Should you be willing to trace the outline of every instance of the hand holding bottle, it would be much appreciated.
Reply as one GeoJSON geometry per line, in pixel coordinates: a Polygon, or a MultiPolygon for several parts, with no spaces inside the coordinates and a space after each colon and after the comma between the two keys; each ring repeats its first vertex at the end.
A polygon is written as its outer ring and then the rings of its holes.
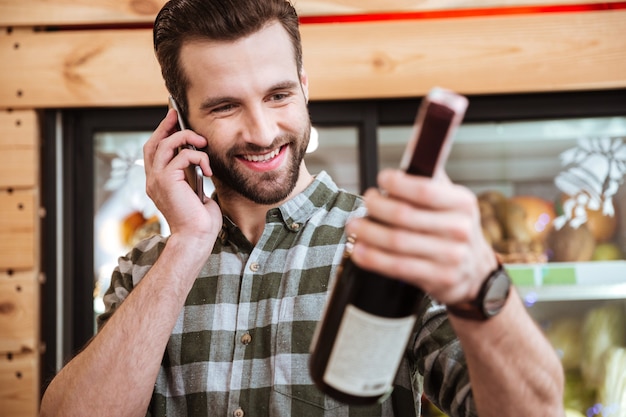
{"type": "Polygon", "coordinates": [[[358,236],[353,248],[352,261],[363,268],[385,274],[390,277],[403,280],[420,288],[441,303],[454,304],[475,298],[481,284],[497,264],[494,252],[483,237],[480,225],[480,216],[475,195],[468,189],[450,182],[443,171],[436,174],[436,180],[408,175],[398,170],[387,170],[380,173],[378,179],[381,191],[376,189],[368,190],[365,195],[369,218],[354,219],[346,228],[347,233],[358,236]]]}

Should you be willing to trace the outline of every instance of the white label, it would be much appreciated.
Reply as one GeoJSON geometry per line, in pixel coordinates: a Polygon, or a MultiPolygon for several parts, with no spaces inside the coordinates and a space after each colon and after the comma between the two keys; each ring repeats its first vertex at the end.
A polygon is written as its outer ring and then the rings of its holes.
{"type": "Polygon", "coordinates": [[[352,305],[347,305],[324,376],[324,381],[329,385],[338,390],[352,395],[365,397],[382,395],[390,390],[398,367],[403,355],[416,319],[415,315],[401,318],[388,318],[376,316],[363,311],[352,305]]]}

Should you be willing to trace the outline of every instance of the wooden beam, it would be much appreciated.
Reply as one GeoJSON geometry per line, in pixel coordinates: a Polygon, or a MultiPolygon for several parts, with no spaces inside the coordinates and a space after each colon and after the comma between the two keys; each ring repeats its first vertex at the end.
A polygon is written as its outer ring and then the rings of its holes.
{"type": "Polygon", "coordinates": [[[38,228],[36,224],[37,208],[36,190],[26,190],[0,191],[0,270],[32,270],[37,266],[38,252],[38,228]]]}
{"type": "Polygon", "coordinates": [[[447,87],[466,94],[536,92],[614,88],[626,87],[626,11],[519,16],[463,18],[440,20],[368,23],[345,25],[322,25],[303,28],[305,66],[311,75],[311,97],[327,99],[343,97],[355,98],[421,96],[436,85],[447,87]]]}
{"type": "MultiPolygon", "coordinates": [[[[311,82],[311,100],[421,96],[436,84],[469,94],[624,88],[626,84],[626,10],[596,12],[422,20],[410,21],[303,25],[302,30],[306,68],[311,82]]],[[[0,108],[44,108],[51,107],[164,105],[167,94],[152,49],[151,30],[24,32],[0,35],[0,108]]]]}
{"type": "Polygon", "coordinates": [[[23,111],[0,111],[0,154],[4,160],[0,165],[0,189],[34,187],[39,183],[38,134],[39,128],[36,112],[31,110],[23,111]]]}
{"type": "MultiPolygon", "coordinates": [[[[0,0],[0,26],[44,26],[146,24],[152,24],[156,15],[166,0],[0,0]]],[[[301,16],[324,15],[365,14],[387,12],[462,9],[469,8],[516,7],[551,4],[560,5],[606,3],[615,3],[620,0],[551,0],[547,2],[539,0],[481,0],[480,4],[470,0],[295,0],[294,4],[301,16]]]]}
{"type": "Polygon", "coordinates": [[[152,47],[152,34],[150,30],[94,30],[89,31],[37,32],[20,32],[0,36],[0,56],[14,62],[1,64],[0,73],[4,80],[0,85],[0,107],[23,108],[86,106],[111,106],[165,104],[167,95],[152,47]]]}
{"type": "Polygon", "coordinates": [[[67,25],[85,25],[137,23],[151,23],[166,0],[51,0],[0,0],[0,26],[44,26],[67,25]]]}

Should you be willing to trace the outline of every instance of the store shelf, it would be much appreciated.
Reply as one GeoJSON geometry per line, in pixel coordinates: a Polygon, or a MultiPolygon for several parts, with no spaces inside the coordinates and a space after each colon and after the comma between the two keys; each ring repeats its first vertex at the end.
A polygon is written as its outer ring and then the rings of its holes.
{"type": "Polygon", "coordinates": [[[539,301],[601,300],[626,299],[626,261],[608,261],[606,262],[552,263],[538,264],[507,264],[506,268],[527,305],[531,305],[539,301]]]}
{"type": "Polygon", "coordinates": [[[600,286],[578,285],[550,286],[538,287],[517,287],[520,294],[527,305],[531,305],[537,302],[546,301],[571,301],[594,300],[617,300],[626,298],[626,284],[616,284],[614,285],[604,285],[600,286]]]}

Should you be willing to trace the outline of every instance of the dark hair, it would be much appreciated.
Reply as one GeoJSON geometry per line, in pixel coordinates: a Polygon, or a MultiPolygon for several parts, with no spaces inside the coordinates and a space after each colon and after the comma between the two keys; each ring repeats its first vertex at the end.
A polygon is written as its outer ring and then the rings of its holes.
{"type": "Polygon", "coordinates": [[[179,103],[182,112],[187,113],[187,101],[186,90],[188,82],[179,62],[180,49],[185,41],[196,39],[204,39],[222,41],[236,40],[259,31],[269,23],[277,21],[284,27],[291,39],[298,73],[302,70],[302,51],[298,17],[294,7],[286,0],[170,0],[163,7],[156,17],[153,32],[154,49],[168,90],[179,103]]]}

